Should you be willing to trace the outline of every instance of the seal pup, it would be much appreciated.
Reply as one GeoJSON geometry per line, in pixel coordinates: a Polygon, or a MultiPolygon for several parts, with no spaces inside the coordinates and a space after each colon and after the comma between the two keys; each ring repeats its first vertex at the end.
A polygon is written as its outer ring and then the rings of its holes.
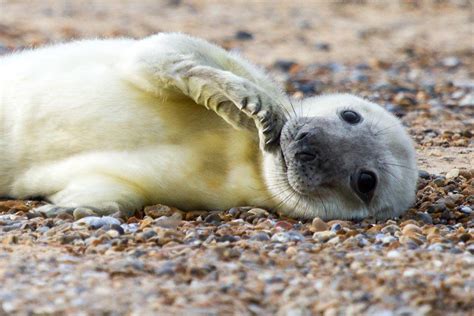
{"type": "Polygon", "coordinates": [[[39,196],[60,208],[91,207],[102,215],[119,211],[129,216],[146,205],[159,203],[172,205],[184,210],[201,209],[219,210],[241,205],[253,205],[277,210],[289,216],[300,218],[348,219],[372,216],[379,218],[399,215],[414,201],[417,176],[413,144],[399,121],[380,106],[349,94],[328,95],[310,98],[292,105],[288,96],[260,69],[236,55],[203,40],[176,33],[162,33],[143,39],[84,40],[11,54],[0,58],[0,195],[22,199],[39,196]]]}

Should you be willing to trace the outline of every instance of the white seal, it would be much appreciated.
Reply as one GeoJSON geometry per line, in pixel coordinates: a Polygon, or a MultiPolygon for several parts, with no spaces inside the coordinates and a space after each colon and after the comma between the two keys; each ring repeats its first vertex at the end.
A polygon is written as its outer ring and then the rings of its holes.
{"type": "Polygon", "coordinates": [[[160,203],[176,206],[184,210],[201,209],[224,209],[241,205],[253,205],[281,211],[289,216],[303,218],[360,218],[368,216],[383,217],[400,215],[414,201],[417,176],[413,144],[399,121],[380,106],[351,95],[329,95],[307,99],[293,104],[277,85],[260,69],[239,57],[205,41],[180,34],[171,33],[152,36],[141,40],[124,39],[80,41],[11,54],[0,58],[0,195],[23,199],[38,196],[62,208],[91,207],[104,213],[121,212],[130,214],[146,205],[160,203]]]}

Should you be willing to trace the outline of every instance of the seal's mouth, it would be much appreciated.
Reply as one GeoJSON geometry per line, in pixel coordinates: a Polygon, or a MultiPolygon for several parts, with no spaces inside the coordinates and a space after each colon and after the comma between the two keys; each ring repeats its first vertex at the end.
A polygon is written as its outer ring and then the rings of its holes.
{"type": "Polygon", "coordinates": [[[281,149],[279,153],[280,157],[279,158],[282,163],[281,164],[282,174],[281,176],[284,182],[289,189],[295,193],[302,196],[308,195],[304,192],[302,192],[296,188],[292,184],[288,177],[288,163],[284,154],[282,150],[281,149]]]}
{"type": "Polygon", "coordinates": [[[282,168],[284,172],[284,173],[287,177],[288,165],[288,163],[287,162],[284,154],[282,149],[281,148],[279,153],[280,155],[280,159],[282,162],[282,168]]]}

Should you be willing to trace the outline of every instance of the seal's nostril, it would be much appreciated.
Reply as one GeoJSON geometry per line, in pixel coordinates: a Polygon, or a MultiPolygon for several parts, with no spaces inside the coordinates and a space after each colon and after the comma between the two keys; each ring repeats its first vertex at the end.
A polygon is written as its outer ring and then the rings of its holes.
{"type": "Polygon", "coordinates": [[[308,132],[300,132],[300,134],[299,132],[295,138],[295,141],[299,141],[304,138],[308,135],[308,132]]]}
{"type": "Polygon", "coordinates": [[[308,152],[299,152],[295,154],[295,158],[301,161],[306,162],[313,161],[316,157],[316,155],[312,153],[308,152]]]}

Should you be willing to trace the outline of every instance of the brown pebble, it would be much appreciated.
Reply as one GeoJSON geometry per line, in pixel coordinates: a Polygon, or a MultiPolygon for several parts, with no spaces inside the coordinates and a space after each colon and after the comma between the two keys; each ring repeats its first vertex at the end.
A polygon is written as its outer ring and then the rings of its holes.
{"type": "Polygon", "coordinates": [[[286,251],[286,254],[290,256],[293,256],[297,254],[298,253],[297,248],[292,246],[293,247],[288,247],[286,251]]]}
{"type": "Polygon", "coordinates": [[[467,242],[468,241],[472,238],[471,234],[467,233],[462,234],[460,237],[459,235],[459,240],[463,242],[467,242]]]}
{"type": "Polygon", "coordinates": [[[138,223],[139,221],[140,220],[135,217],[130,217],[129,219],[128,217],[127,224],[138,223]]]}
{"type": "Polygon", "coordinates": [[[286,221],[278,221],[275,225],[275,227],[277,227],[287,230],[289,230],[293,228],[293,224],[290,223],[286,221]]]}
{"type": "Polygon", "coordinates": [[[460,169],[459,171],[459,175],[463,177],[468,180],[470,180],[473,176],[474,170],[460,169]]]}
{"type": "Polygon", "coordinates": [[[170,217],[171,216],[176,213],[182,213],[182,211],[181,211],[176,208],[175,208],[160,204],[159,204],[151,206],[145,207],[144,211],[145,215],[149,216],[154,219],[164,216],[170,217]]]}
{"type": "Polygon", "coordinates": [[[405,225],[402,230],[403,234],[407,234],[411,232],[417,233],[420,234],[422,233],[422,231],[417,225],[413,224],[410,223],[410,224],[405,225]]]}
{"type": "Polygon", "coordinates": [[[315,232],[324,231],[329,229],[329,225],[324,222],[323,220],[318,217],[316,217],[312,222],[311,228],[311,232],[315,232]]]}
{"type": "Polygon", "coordinates": [[[382,226],[377,224],[375,225],[374,225],[366,231],[369,233],[377,233],[381,231],[382,227],[382,226]]]}
{"type": "Polygon", "coordinates": [[[150,217],[146,216],[142,221],[140,221],[139,229],[143,230],[143,229],[152,225],[153,221],[154,220],[150,217]]]}
{"type": "Polygon", "coordinates": [[[60,219],[70,221],[74,220],[74,219],[73,215],[72,215],[68,213],[65,212],[58,214],[57,218],[60,219]]]}
{"type": "Polygon", "coordinates": [[[204,218],[204,217],[208,215],[210,213],[207,211],[188,211],[190,212],[185,212],[184,217],[184,219],[189,221],[190,220],[195,220],[200,217],[204,218]]]}
{"type": "Polygon", "coordinates": [[[401,244],[406,245],[414,244],[418,246],[424,243],[423,242],[421,239],[420,239],[414,236],[401,236],[399,240],[401,244]]]}

